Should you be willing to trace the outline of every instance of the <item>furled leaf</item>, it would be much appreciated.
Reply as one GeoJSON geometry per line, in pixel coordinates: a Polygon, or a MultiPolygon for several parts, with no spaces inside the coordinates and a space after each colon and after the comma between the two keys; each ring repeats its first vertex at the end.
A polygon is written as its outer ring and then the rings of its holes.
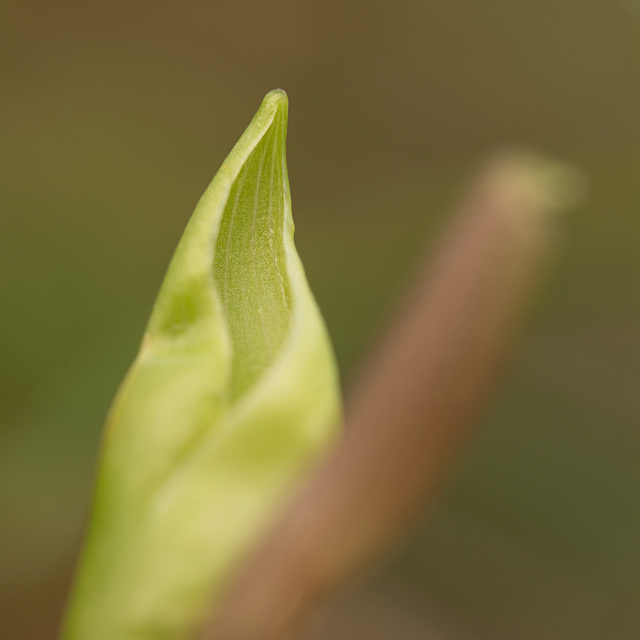
{"type": "Polygon", "coordinates": [[[156,303],[139,352],[116,397],[107,422],[90,527],[63,630],[63,640],[178,640],[189,637],[208,610],[244,550],[253,542],[299,476],[331,441],[340,414],[335,365],[327,336],[295,249],[285,151],[288,104],[284,91],[269,92],[256,116],[223,164],[195,210],[173,258],[156,303]]]}

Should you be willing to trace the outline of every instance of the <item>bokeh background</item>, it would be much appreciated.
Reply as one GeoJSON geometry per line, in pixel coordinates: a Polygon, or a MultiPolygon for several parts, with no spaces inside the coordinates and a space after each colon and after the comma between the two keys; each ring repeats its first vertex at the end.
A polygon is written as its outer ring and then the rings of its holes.
{"type": "Polygon", "coordinates": [[[101,426],[107,407],[135,351],[168,261],[195,203],[270,88],[285,87],[290,97],[289,160],[298,246],[334,341],[346,381],[392,310],[414,265],[435,240],[478,160],[505,145],[525,145],[582,166],[590,183],[588,202],[565,220],[566,240],[551,281],[537,309],[535,325],[501,395],[438,504],[385,562],[332,606],[319,637],[336,639],[632,640],[640,636],[640,28],[634,0],[482,0],[249,0],[160,2],[114,0],[105,2],[0,0],[0,637],[27,640],[53,639],[86,513],[101,426]]]}

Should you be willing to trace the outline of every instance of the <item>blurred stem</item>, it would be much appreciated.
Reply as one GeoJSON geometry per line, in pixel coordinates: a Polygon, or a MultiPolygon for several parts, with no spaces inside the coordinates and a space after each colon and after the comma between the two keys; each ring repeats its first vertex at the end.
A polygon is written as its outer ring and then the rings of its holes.
{"type": "Polygon", "coordinates": [[[385,341],[369,364],[350,401],[345,436],[301,490],[244,564],[217,610],[215,620],[205,637],[209,640],[279,640],[297,637],[321,600],[389,546],[405,530],[415,516],[433,501],[456,455],[460,452],[514,351],[521,321],[544,270],[554,236],[552,212],[567,206],[572,175],[554,163],[525,154],[508,154],[492,160],[481,172],[432,263],[425,267],[385,341]]]}

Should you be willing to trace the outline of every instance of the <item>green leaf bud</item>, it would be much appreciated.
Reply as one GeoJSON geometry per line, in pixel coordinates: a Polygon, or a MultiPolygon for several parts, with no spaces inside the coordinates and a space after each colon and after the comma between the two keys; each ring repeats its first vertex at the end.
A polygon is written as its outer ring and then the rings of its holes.
{"type": "Polygon", "coordinates": [[[255,541],[296,482],[333,440],[340,420],[340,403],[335,362],[327,335],[294,246],[290,196],[285,153],[288,101],[283,90],[269,92],[255,117],[221,167],[195,209],[169,267],[136,358],[117,395],[107,419],[90,525],[63,629],[63,640],[180,640],[191,637],[246,550],[255,541]]]}

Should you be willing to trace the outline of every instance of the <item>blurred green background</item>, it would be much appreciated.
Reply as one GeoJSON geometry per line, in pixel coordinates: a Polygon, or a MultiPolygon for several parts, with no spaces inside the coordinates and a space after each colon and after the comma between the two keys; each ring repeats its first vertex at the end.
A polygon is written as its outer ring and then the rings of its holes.
{"type": "Polygon", "coordinates": [[[588,204],[566,219],[566,241],[530,337],[498,401],[438,506],[368,581],[346,594],[330,613],[321,638],[391,638],[565,640],[640,638],[640,163],[640,17],[633,4],[608,0],[392,0],[153,1],[0,1],[0,638],[53,639],[86,513],[102,420],[115,390],[133,357],[168,261],[196,201],[270,89],[282,86],[290,96],[289,159],[298,247],[332,335],[345,380],[390,313],[418,259],[433,243],[477,162],[492,150],[515,144],[549,152],[583,167],[590,184],[588,204]]]}

